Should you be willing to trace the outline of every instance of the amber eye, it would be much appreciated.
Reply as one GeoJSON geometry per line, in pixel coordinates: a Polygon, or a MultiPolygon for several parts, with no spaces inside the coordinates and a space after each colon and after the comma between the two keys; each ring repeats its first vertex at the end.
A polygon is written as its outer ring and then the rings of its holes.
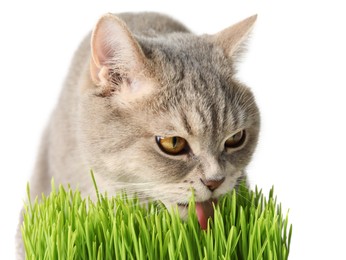
{"type": "Polygon", "coordinates": [[[245,130],[241,130],[233,135],[225,141],[225,147],[228,148],[237,148],[244,144],[246,137],[245,130]]]}
{"type": "Polygon", "coordinates": [[[163,137],[157,136],[156,139],[156,141],[160,149],[164,152],[171,155],[179,155],[184,153],[188,151],[188,145],[187,141],[183,138],[175,136],[171,137],[163,137]]]}

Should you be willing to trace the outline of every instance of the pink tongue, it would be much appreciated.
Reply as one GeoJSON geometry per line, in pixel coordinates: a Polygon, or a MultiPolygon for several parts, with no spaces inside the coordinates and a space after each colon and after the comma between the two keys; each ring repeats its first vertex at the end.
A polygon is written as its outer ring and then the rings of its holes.
{"type": "Polygon", "coordinates": [[[206,230],[207,228],[208,219],[211,218],[213,218],[214,214],[214,210],[213,205],[217,203],[217,200],[216,200],[211,199],[206,201],[200,202],[196,202],[196,210],[197,216],[201,229],[206,230]]]}

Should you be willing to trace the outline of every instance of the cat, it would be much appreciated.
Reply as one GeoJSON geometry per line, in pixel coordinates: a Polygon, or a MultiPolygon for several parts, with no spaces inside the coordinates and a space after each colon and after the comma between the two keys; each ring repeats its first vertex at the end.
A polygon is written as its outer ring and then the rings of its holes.
{"type": "Polygon", "coordinates": [[[232,190],[245,175],[245,169],[251,159],[257,143],[260,125],[259,111],[252,92],[235,78],[236,70],[235,65],[254,24],[257,16],[252,16],[215,34],[198,36],[192,33],[181,23],[165,15],[154,13],[124,13],[120,14],[107,14],[100,18],[91,34],[86,37],[75,54],[59,100],[44,133],[34,173],[30,182],[32,199],[42,193],[49,194],[51,180],[54,176],[55,183],[78,187],[82,194],[93,197],[95,192],[90,173],[92,168],[99,190],[111,195],[124,189],[129,194],[136,194],[142,200],[160,200],[168,208],[178,205],[182,218],[186,218],[187,212],[186,206],[193,191],[195,195],[197,215],[202,228],[206,226],[206,221],[212,213],[212,205],[219,196],[232,190]]]}

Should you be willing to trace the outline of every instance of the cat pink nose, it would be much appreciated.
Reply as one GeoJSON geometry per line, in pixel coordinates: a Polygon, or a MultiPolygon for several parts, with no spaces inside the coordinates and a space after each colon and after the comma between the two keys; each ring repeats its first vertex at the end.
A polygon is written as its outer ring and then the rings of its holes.
{"type": "Polygon", "coordinates": [[[202,178],[200,179],[203,184],[211,191],[214,191],[216,189],[224,182],[225,178],[224,176],[222,179],[218,180],[210,180],[202,179],[202,178]]]}

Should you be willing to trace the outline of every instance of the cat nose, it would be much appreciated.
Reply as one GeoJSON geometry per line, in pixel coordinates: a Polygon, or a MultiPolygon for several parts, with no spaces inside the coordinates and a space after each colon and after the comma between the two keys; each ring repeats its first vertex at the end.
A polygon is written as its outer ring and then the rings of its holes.
{"type": "Polygon", "coordinates": [[[202,178],[200,179],[203,184],[211,191],[214,191],[216,189],[224,182],[225,178],[224,176],[222,179],[216,180],[210,180],[202,179],[202,178]]]}

